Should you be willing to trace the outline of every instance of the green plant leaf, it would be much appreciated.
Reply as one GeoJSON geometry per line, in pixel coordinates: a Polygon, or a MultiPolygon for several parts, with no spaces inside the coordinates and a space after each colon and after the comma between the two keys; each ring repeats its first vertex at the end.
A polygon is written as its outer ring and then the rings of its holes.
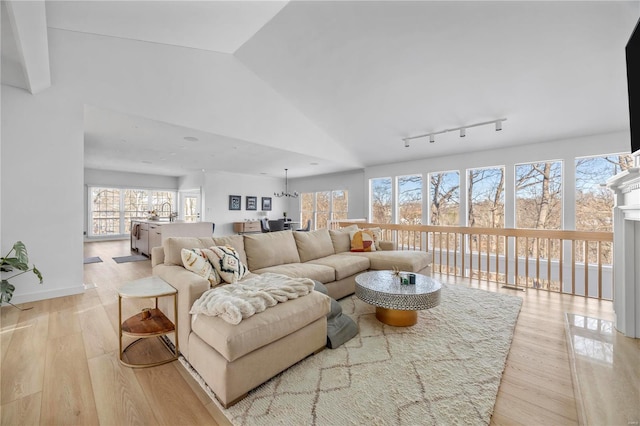
{"type": "Polygon", "coordinates": [[[8,280],[2,279],[0,285],[0,302],[2,303],[9,302],[12,298],[15,287],[11,284],[10,284],[8,280]]]}
{"type": "Polygon", "coordinates": [[[28,261],[29,263],[27,250],[25,245],[22,241],[18,241],[14,244],[13,249],[16,253],[15,256],[19,262],[26,264],[28,264],[28,261]]]}
{"type": "Polygon", "coordinates": [[[6,267],[5,265],[7,265],[11,268],[15,268],[22,271],[26,271],[30,268],[29,267],[27,263],[17,258],[13,257],[9,258],[2,258],[2,265],[6,267]]]}
{"type": "Polygon", "coordinates": [[[41,273],[36,267],[37,266],[33,265],[33,272],[39,279],[41,285],[43,282],[43,277],[41,273]]]}

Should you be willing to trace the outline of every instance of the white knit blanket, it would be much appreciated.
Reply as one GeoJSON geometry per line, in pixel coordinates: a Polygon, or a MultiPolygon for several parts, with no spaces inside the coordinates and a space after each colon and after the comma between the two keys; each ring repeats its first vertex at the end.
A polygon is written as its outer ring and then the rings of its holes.
{"type": "Polygon", "coordinates": [[[206,291],[195,301],[189,314],[203,314],[211,316],[217,316],[231,324],[237,325],[242,319],[247,318],[279,303],[309,294],[314,289],[314,282],[307,278],[291,278],[283,275],[271,273],[266,273],[237,283],[220,286],[206,291]]]}

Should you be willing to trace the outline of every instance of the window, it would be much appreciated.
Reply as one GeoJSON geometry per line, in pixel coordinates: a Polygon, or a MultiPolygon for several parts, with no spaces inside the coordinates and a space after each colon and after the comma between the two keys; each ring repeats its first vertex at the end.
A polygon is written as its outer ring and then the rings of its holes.
{"type": "Polygon", "coordinates": [[[302,193],[300,198],[301,212],[300,216],[301,220],[301,227],[305,227],[310,219],[312,224],[311,229],[315,229],[314,212],[314,203],[315,193],[302,193]]]}
{"type": "Polygon", "coordinates": [[[325,191],[321,192],[316,192],[316,229],[320,229],[327,228],[330,217],[330,205],[331,191],[325,191]]]}
{"type": "Polygon", "coordinates": [[[370,215],[372,223],[392,223],[392,189],[391,178],[378,178],[370,180],[370,215]]]}
{"type": "Polygon", "coordinates": [[[468,170],[468,226],[475,227],[504,228],[504,167],[493,168],[473,169],[468,170]]]}
{"type": "Polygon", "coordinates": [[[613,194],[608,188],[600,186],[609,178],[633,166],[631,155],[611,155],[576,159],[576,230],[587,231],[613,231],[612,211],[614,203],[613,194]]]}
{"type": "Polygon", "coordinates": [[[422,175],[398,176],[398,223],[405,225],[418,225],[422,224],[422,175]]]}
{"type": "Polygon", "coordinates": [[[322,191],[314,193],[302,193],[300,197],[300,216],[302,228],[306,226],[308,220],[312,220],[312,229],[317,229],[328,228],[328,224],[330,220],[344,220],[348,218],[348,190],[333,190],[331,191],[322,191]]]}
{"type": "Polygon", "coordinates": [[[89,223],[91,224],[89,231],[90,235],[109,235],[120,234],[120,189],[114,188],[91,188],[90,191],[91,200],[90,219],[89,223]]]}
{"type": "Polygon", "coordinates": [[[154,191],[139,189],[121,188],[89,187],[90,200],[89,204],[89,236],[114,236],[130,234],[131,220],[146,219],[150,210],[156,210],[161,218],[169,218],[175,207],[176,193],[171,191],[154,191]]]}
{"type": "Polygon", "coordinates": [[[346,220],[348,217],[348,192],[343,190],[333,190],[332,193],[332,220],[346,220]]]}
{"type": "Polygon", "coordinates": [[[515,166],[515,189],[516,227],[521,228],[544,229],[560,229],[562,222],[562,195],[561,191],[562,177],[562,165],[560,161],[524,164],[515,166]]]}
{"type": "Polygon", "coordinates": [[[455,226],[459,225],[460,182],[460,175],[457,170],[452,172],[444,172],[432,173],[429,175],[430,189],[430,225],[455,226]]]}

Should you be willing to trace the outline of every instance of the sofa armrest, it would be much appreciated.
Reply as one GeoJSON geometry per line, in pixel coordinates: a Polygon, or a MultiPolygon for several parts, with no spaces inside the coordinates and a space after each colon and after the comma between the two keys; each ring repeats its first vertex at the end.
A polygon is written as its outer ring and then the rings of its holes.
{"type": "Polygon", "coordinates": [[[151,255],[151,266],[154,267],[157,265],[165,263],[164,262],[164,250],[162,246],[160,246],[152,248],[151,255]]]}
{"type": "MultiPolygon", "coordinates": [[[[180,346],[180,350],[188,359],[188,338],[191,331],[191,316],[189,312],[195,300],[201,296],[203,292],[209,289],[210,285],[209,281],[191,272],[180,266],[159,264],[153,267],[153,275],[158,276],[175,288],[177,292],[178,318],[178,335],[180,346]]],[[[173,298],[164,297],[158,299],[158,305],[161,310],[170,320],[175,322],[173,304],[173,298]]]]}
{"type": "Polygon", "coordinates": [[[380,246],[380,249],[383,251],[387,251],[396,250],[397,247],[395,242],[391,241],[381,241],[379,242],[380,246]]]}

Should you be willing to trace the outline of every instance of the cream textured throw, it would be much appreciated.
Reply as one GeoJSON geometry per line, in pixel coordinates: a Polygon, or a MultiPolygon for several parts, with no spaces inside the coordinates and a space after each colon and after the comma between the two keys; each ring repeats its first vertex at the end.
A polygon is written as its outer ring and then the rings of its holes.
{"type": "Polygon", "coordinates": [[[211,316],[217,316],[229,323],[236,325],[244,319],[275,305],[279,302],[283,302],[309,294],[314,289],[314,282],[307,278],[291,278],[280,274],[266,273],[237,283],[225,285],[211,289],[203,293],[200,298],[195,301],[189,314],[203,314],[211,316]]]}

